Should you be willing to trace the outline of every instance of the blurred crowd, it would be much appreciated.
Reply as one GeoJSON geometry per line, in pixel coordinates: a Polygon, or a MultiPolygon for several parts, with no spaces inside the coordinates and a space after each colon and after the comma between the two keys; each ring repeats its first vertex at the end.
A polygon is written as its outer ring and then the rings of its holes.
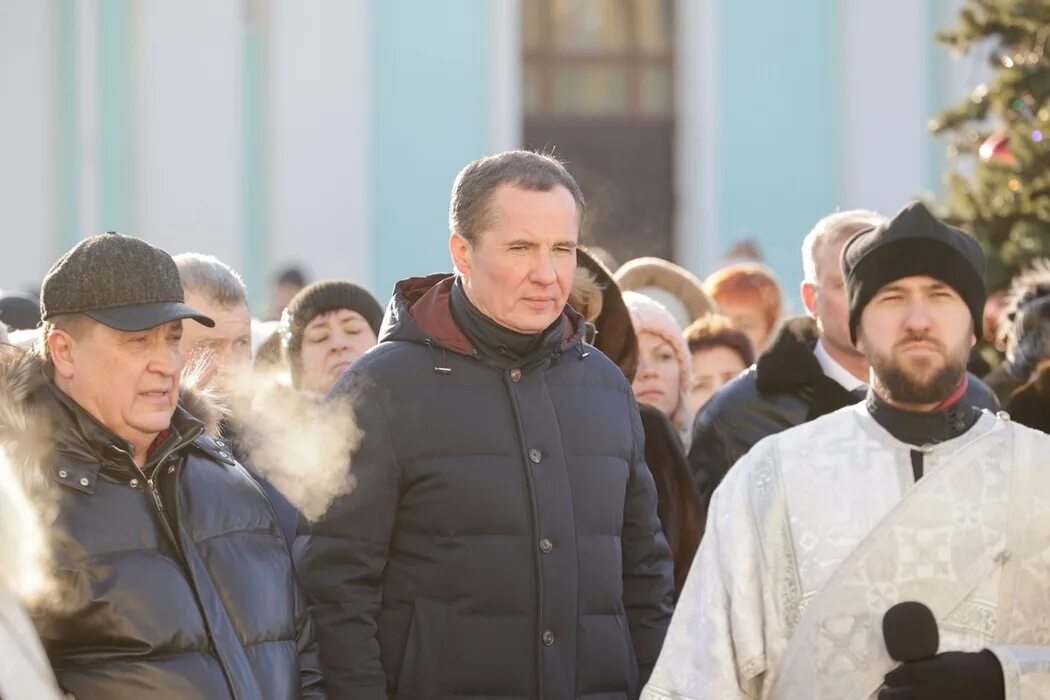
{"type": "MultiPolygon", "coordinates": [[[[700,544],[712,495],[732,465],[764,438],[865,400],[871,379],[869,360],[854,344],[841,252],[852,236],[888,224],[878,212],[831,211],[798,237],[803,315],[787,317],[790,301],[770,268],[757,260],[727,264],[703,279],[668,260],[650,257],[615,262],[598,246],[576,245],[583,195],[554,159],[516,151],[468,165],[454,186],[450,213],[452,273],[400,282],[391,298],[377,298],[354,279],[310,279],[294,266],[274,274],[267,317],[252,318],[244,281],[230,263],[198,251],[160,251],[129,235],[103,234],[84,240],[55,264],[38,292],[0,291],[0,453],[0,540],[25,546],[0,548],[0,619],[11,614],[0,648],[26,662],[0,672],[1,698],[135,698],[429,697],[438,686],[461,697],[637,697],[659,653],[667,624],[700,544]],[[523,285],[554,290],[550,297],[522,292],[523,285]],[[476,210],[499,205],[499,218],[476,210]]],[[[971,356],[965,402],[1050,431],[1050,260],[1038,263],[986,302],[983,333],[971,356]]]]}

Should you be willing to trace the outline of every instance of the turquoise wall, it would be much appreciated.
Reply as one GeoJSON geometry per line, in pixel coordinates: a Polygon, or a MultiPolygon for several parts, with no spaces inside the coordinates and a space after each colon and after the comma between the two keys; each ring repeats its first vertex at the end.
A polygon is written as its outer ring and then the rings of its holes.
{"type": "Polygon", "coordinates": [[[749,236],[760,242],[764,255],[784,284],[786,300],[799,311],[797,285],[802,279],[800,242],[815,222],[835,208],[838,199],[839,143],[837,3],[820,0],[761,3],[761,18],[756,18],[756,3],[722,0],[717,4],[718,73],[716,116],[717,180],[717,227],[721,254],[735,240],[749,236]]]}
{"type": "Polygon", "coordinates": [[[491,141],[490,124],[489,4],[484,0],[446,0],[439,2],[412,0],[383,0],[373,3],[373,254],[374,264],[370,286],[384,302],[398,279],[452,269],[447,247],[448,230],[447,221],[448,200],[454,177],[467,162],[488,153],[491,141]]]}
{"type": "MultiPolygon", "coordinates": [[[[135,191],[133,176],[133,115],[132,111],[134,58],[132,54],[132,31],[133,9],[130,0],[100,0],[98,7],[99,32],[98,49],[100,151],[99,155],[100,219],[98,223],[100,230],[113,230],[144,235],[135,231],[136,225],[134,211],[135,191]]],[[[91,235],[99,231],[84,231],[83,235],[91,235]]]]}

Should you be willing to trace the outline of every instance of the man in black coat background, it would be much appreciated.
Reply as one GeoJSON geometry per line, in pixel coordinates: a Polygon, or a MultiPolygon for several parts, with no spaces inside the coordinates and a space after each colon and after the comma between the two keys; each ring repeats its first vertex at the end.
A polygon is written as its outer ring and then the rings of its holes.
{"type": "Polygon", "coordinates": [[[517,150],[470,163],[456,178],[450,209],[450,250],[457,272],[399,282],[376,346],[349,368],[331,392],[355,400],[357,424],[365,435],[351,462],[357,485],[315,525],[301,561],[301,576],[319,626],[322,659],[333,697],[354,699],[467,697],[608,699],[637,697],[659,652],[671,613],[672,564],[657,516],[654,483],[644,461],[641,421],[630,387],[617,365],[583,341],[584,322],[566,303],[573,281],[584,200],[576,182],[554,158],[517,150]]]}

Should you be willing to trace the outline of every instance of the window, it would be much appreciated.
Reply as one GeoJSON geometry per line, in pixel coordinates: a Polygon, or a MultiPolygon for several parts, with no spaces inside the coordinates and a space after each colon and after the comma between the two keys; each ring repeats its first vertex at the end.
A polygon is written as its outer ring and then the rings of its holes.
{"type": "Polygon", "coordinates": [[[525,144],[534,149],[551,150],[564,161],[580,183],[588,203],[588,214],[582,236],[583,243],[605,247],[619,262],[641,255],[672,257],[674,92],[674,45],[673,0],[522,0],[523,92],[525,144]]]}

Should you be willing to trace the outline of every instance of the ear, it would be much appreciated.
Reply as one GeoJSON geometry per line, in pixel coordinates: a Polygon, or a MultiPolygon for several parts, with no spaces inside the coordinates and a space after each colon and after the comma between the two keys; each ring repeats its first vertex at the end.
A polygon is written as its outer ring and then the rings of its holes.
{"type": "Polygon", "coordinates": [[[472,258],[473,248],[470,242],[458,233],[453,232],[450,237],[449,242],[449,248],[453,263],[457,271],[462,275],[466,277],[470,276],[472,265],[472,258]]]}
{"type": "Polygon", "coordinates": [[[867,355],[864,342],[863,324],[864,314],[862,310],[862,314],[856,330],[856,340],[854,343],[855,348],[862,354],[867,355]]]}
{"type": "Polygon", "coordinates": [[[74,374],[75,365],[74,360],[76,340],[68,333],[57,329],[51,332],[46,341],[47,345],[56,373],[66,379],[71,379],[74,374]]]}
{"type": "Polygon", "coordinates": [[[818,292],[816,284],[805,280],[801,285],[800,292],[803,303],[807,313],[812,318],[817,318],[816,308],[817,296],[818,292]]]}

